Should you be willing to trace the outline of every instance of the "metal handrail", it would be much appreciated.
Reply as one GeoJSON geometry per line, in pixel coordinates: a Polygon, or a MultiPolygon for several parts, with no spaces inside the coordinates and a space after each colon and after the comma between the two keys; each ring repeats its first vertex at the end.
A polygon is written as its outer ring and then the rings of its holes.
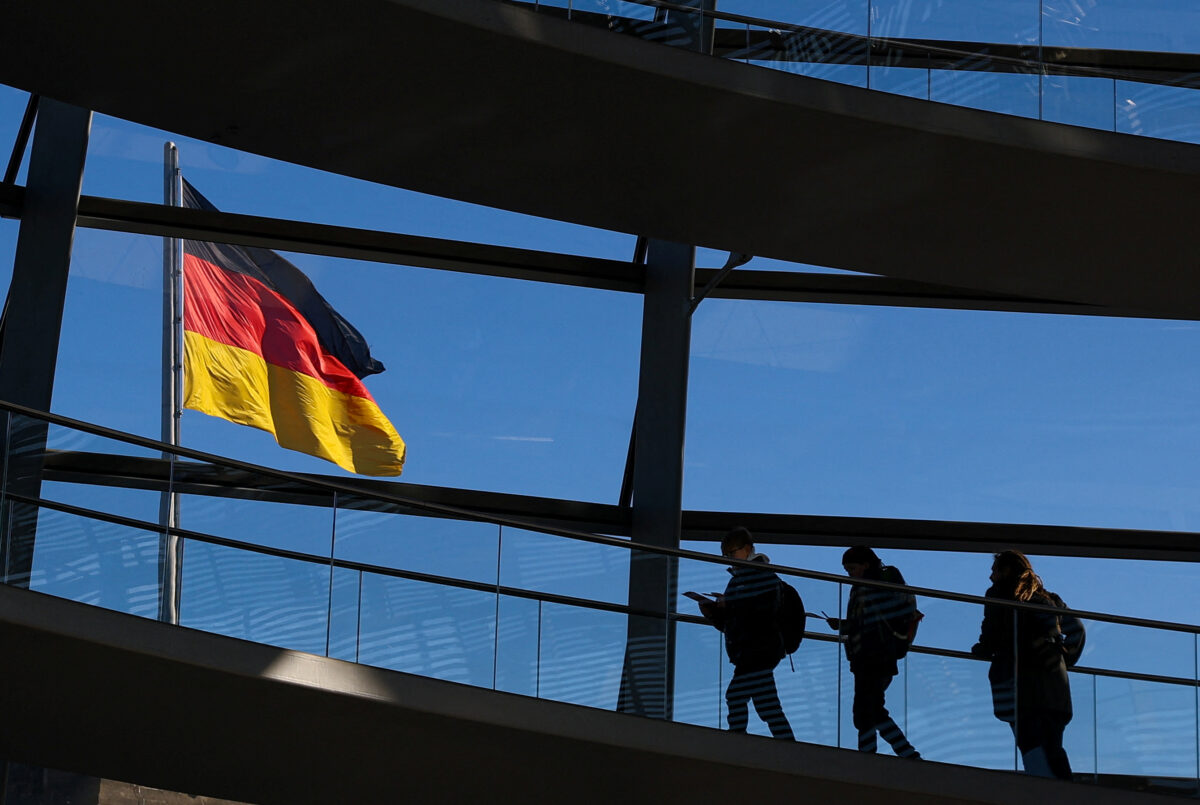
{"type": "Polygon", "coordinates": [[[787,576],[905,592],[919,596],[970,604],[999,606],[1009,609],[1057,614],[1067,613],[1088,620],[1195,634],[1200,634],[1200,625],[1156,620],[1007,600],[874,580],[856,579],[843,575],[776,564],[730,559],[703,552],[652,545],[631,540],[533,522],[372,490],[368,492],[351,484],[313,478],[161,442],[98,425],[0,400],[0,409],[42,421],[161,452],[280,479],[317,489],[397,504],[439,515],[549,534],[578,541],[664,556],[732,567],[736,566],[762,568],[787,576]]]}
{"type": "MultiPolygon", "coordinates": [[[[710,625],[704,617],[675,612],[666,613],[602,601],[533,590],[494,583],[474,581],[444,575],[427,573],[308,553],[219,536],[188,529],[172,528],[171,533],[192,541],[240,550],[256,554],[390,577],[535,601],[626,615],[656,618],[699,625],[710,625]]],[[[6,499],[71,515],[150,532],[162,533],[161,525],[137,519],[7,491],[6,499]]],[[[1084,666],[1077,666],[1067,670],[1077,674],[1194,687],[1200,686],[1200,680],[1084,666]]],[[[913,644],[910,653],[981,662],[990,660],[965,651],[913,644]]],[[[805,630],[805,638],[811,641],[841,643],[842,636],[805,630]]]]}

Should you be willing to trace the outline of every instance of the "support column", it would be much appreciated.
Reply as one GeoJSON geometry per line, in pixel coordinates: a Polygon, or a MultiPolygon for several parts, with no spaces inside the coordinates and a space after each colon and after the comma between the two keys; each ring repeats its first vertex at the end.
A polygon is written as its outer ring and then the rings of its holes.
{"type": "MultiPolygon", "coordinates": [[[[91,123],[91,111],[44,98],[39,105],[24,202],[0,350],[0,399],[42,410],[50,409],[54,376],[76,218],[91,123]]],[[[7,478],[9,490],[37,497],[41,487],[41,460],[46,440],[46,425],[17,418],[11,430],[0,428],[0,457],[8,455],[7,478]]],[[[2,545],[4,582],[21,586],[29,584],[37,515],[23,505],[6,510],[2,545]]]]}
{"type": "MultiPolygon", "coordinates": [[[[695,247],[653,240],[648,244],[633,471],[632,536],[635,541],[675,549],[680,543],[685,421],[690,340],[690,302],[694,284],[695,247]]],[[[666,720],[672,717],[675,628],[670,616],[675,610],[677,561],[671,558],[635,551],[630,560],[629,606],[660,614],[656,617],[631,615],[618,710],[666,720]]]]}

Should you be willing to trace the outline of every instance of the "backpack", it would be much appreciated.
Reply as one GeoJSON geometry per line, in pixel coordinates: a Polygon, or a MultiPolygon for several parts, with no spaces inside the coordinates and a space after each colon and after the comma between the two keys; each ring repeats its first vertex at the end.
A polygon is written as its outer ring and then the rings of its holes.
{"type": "MultiPolygon", "coordinates": [[[[1067,667],[1074,667],[1078,662],[1083,652],[1086,641],[1086,632],[1083,622],[1077,617],[1071,614],[1058,615],[1058,624],[1060,633],[1063,658],[1067,667]]],[[[1050,598],[1057,607],[1068,608],[1060,597],[1055,594],[1051,593],[1050,598]]]]}
{"type": "MultiPolygon", "coordinates": [[[[903,602],[902,608],[905,614],[892,618],[887,624],[891,634],[892,657],[897,660],[904,659],[914,642],[920,622],[925,616],[917,609],[915,596],[909,593],[895,593],[903,602]]],[[[899,584],[905,583],[902,575],[898,569],[890,566],[884,566],[881,580],[899,584]]]]}
{"type": "Polygon", "coordinates": [[[892,635],[894,639],[893,645],[894,649],[893,654],[894,658],[898,660],[904,658],[914,643],[920,621],[926,616],[916,608],[915,596],[907,595],[911,602],[911,614],[892,624],[892,635]]]}
{"type": "Polygon", "coordinates": [[[780,580],[781,592],[781,602],[779,611],[777,615],[777,623],[783,642],[785,653],[789,655],[795,652],[803,640],[806,624],[806,615],[803,602],[795,588],[786,582],[780,580]]]}

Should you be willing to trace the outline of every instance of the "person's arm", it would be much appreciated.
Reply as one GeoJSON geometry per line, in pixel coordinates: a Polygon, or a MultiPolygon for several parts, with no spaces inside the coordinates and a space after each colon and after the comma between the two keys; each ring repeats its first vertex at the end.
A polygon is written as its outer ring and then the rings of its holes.
{"type": "Polygon", "coordinates": [[[742,618],[773,617],[778,611],[781,604],[780,582],[777,576],[769,570],[753,568],[741,575],[736,586],[731,585],[724,600],[728,616],[742,618]]]}
{"type": "Polygon", "coordinates": [[[1011,611],[999,605],[985,605],[979,640],[971,649],[972,655],[991,658],[1003,653],[1003,647],[1012,640],[1011,617],[1011,611]],[[1004,623],[1007,617],[1009,623],[1004,623]]]}

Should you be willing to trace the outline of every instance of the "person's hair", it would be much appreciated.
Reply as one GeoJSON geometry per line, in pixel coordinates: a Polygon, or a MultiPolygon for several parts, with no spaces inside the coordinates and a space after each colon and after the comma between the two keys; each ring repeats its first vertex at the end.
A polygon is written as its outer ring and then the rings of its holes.
{"type": "Polygon", "coordinates": [[[1014,599],[1020,601],[1029,601],[1036,595],[1044,591],[1043,582],[1033,570],[1028,558],[1019,552],[1010,550],[997,553],[994,558],[994,568],[997,572],[998,578],[997,585],[1003,589],[1012,593],[1014,599]]]}
{"type": "Polygon", "coordinates": [[[746,546],[753,546],[754,544],[752,533],[745,527],[739,526],[730,530],[721,540],[721,550],[723,554],[727,554],[746,546]]]}
{"type": "Polygon", "coordinates": [[[867,573],[877,575],[881,572],[882,566],[882,562],[872,549],[865,546],[859,545],[851,547],[844,552],[842,559],[843,566],[850,564],[862,564],[867,566],[867,573]]]}

